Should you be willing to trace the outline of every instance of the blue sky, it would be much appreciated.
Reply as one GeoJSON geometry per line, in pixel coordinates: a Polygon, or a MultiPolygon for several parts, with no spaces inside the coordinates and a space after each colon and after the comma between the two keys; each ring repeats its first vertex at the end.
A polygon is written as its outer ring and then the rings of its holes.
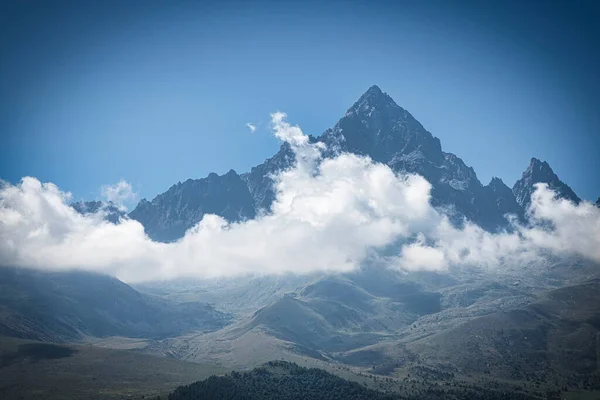
{"type": "Polygon", "coordinates": [[[325,5],[314,2],[54,2],[12,1],[0,4],[0,177],[14,182],[27,175],[55,183],[78,199],[99,198],[101,186],[126,179],[142,197],[152,198],[178,181],[234,170],[242,173],[274,154],[279,145],[266,127],[270,112],[282,110],[307,133],[318,135],[342,117],[344,112],[371,84],[377,84],[442,141],[443,150],[455,153],[475,169],[483,184],[498,175],[511,187],[534,156],[549,162],[557,174],[581,196],[590,200],[600,196],[600,113],[598,109],[600,53],[597,43],[600,28],[594,26],[600,15],[593,2],[443,2],[331,2],[325,5]],[[254,134],[244,125],[249,121],[259,126],[254,134]]]}

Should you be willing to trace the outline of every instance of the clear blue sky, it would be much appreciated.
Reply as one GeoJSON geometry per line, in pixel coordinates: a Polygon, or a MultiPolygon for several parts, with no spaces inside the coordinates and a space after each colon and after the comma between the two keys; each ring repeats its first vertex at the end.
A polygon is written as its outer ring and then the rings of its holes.
{"type": "Polygon", "coordinates": [[[376,83],[442,141],[443,149],[460,155],[484,183],[498,175],[511,187],[534,156],[549,162],[557,174],[585,199],[600,197],[600,45],[600,28],[594,26],[600,14],[593,1],[460,2],[331,2],[325,5],[314,2],[214,2],[148,1],[58,2],[3,1],[0,9],[0,177],[16,183],[25,174],[49,181],[85,200],[99,197],[99,187],[125,178],[141,195],[150,199],[178,181],[206,176],[209,172],[246,171],[273,154],[279,146],[266,127],[270,111],[283,110],[308,133],[318,134],[330,127],[369,86],[376,83]],[[244,126],[248,121],[259,125],[254,135],[244,126]]]}

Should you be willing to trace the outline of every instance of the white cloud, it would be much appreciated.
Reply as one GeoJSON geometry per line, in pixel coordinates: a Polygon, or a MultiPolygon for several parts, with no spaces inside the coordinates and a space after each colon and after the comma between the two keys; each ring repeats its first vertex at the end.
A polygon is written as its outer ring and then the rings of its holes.
{"type": "Polygon", "coordinates": [[[297,147],[309,145],[309,137],[303,133],[299,126],[293,126],[286,121],[287,115],[282,112],[276,112],[271,114],[271,117],[274,134],[277,138],[288,143],[293,146],[297,147]]]}
{"type": "Polygon", "coordinates": [[[251,133],[254,133],[256,131],[257,127],[252,123],[248,122],[247,124],[246,122],[246,126],[250,129],[251,133]]]}
{"type": "Polygon", "coordinates": [[[565,199],[556,199],[553,192],[544,184],[538,184],[537,189],[532,196],[532,206],[529,212],[533,218],[541,223],[535,229],[521,230],[526,240],[541,248],[548,248],[559,254],[565,254],[574,253],[600,262],[600,209],[589,202],[585,201],[577,205],[565,199]],[[553,227],[552,231],[542,228],[549,223],[553,227]]]}
{"type": "MultiPolygon", "coordinates": [[[[69,196],[52,184],[42,184],[34,178],[24,178],[19,185],[7,185],[0,190],[0,264],[51,269],[80,268],[108,273],[128,281],[166,279],[181,276],[228,276],[251,272],[266,273],[332,271],[347,271],[357,267],[379,248],[395,249],[396,257],[387,257],[391,266],[411,270],[442,270],[451,265],[497,266],[537,261],[545,251],[558,255],[578,255],[600,262],[600,210],[585,202],[578,206],[555,198],[545,186],[539,186],[533,198],[531,212],[534,224],[530,227],[515,226],[514,233],[491,234],[468,222],[463,229],[454,228],[444,216],[430,206],[430,184],[418,175],[396,175],[386,166],[356,155],[344,154],[332,159],[320,160],[322,145],[310,143],[299,127],[290,125],[282,112],[272,115],[273,132],[277,137],[289,143],[297,155],[297,165],[277,176],[275,181],[277,196],[272,213],[250,221],[230,224],[218,216],[207,215],[179,241],[167,244],[153,242],[144,233],[142,224],[127,219],[116,225],[105,222],[100,215],[80,215],[68,206],[69,196]],[[547,230],[548,221],[555,229],[547,230]]],[[[126,184],[120,189],[113,187],[107,192],[113,199],[129,197],[126,184]]]]}
{"type": "Polygon", "coordinates": [[[106,200],[114,203],[123,209],[127,209],[126,204],[135,201],[137,198],[137,194],[133,190],[132,186],[127,182],[121,179],[118,183],[111,185],[103,185],[101,188],[101,193],[102,197],[106,200]]]}
{"type": "Polygon", "coordinates": [[[448,268],[448,262],[447,258],[442,250],[425,244],[425,239],[423,235],[419,234],[416,242],[404,245],[401,249],[401,253],[398,260],[400,268],[411,270],[442,270],[448,268]]]}

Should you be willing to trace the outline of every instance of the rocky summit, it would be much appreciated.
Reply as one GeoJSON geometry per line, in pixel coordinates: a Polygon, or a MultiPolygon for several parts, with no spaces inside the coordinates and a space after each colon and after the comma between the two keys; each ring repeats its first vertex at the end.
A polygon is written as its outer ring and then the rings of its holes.
{"type": "Polygon", "coordinates": [[[537,158],[532,158],[530,164],[523,174],[521,179],[516,182],[513,188],[513,192],[517,201],[523,208],[527,208],[531,201],[531,195],[535,189],[535,185],[539,183],[544,183],[548,185],[550,189],[556,192],[559,197],[572,201],[578,204],[581,200],[568,185],[561,181],[547,162],[538,160],[537,158]]]}

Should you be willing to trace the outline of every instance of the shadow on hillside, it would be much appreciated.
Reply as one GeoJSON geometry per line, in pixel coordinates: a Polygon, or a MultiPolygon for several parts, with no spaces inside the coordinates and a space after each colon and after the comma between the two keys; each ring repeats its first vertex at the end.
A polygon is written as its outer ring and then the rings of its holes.
{"type": "Polygon", "coordinates": [[[44,343],[32,343],[20,345],[17,351],[13,352],[8,351],[4,352],[0,355],[0,368],[22,361],[35,362],[46,359],[59,359],[73,356],[78,350],[74,348],[54,344],[44,343]]]}

